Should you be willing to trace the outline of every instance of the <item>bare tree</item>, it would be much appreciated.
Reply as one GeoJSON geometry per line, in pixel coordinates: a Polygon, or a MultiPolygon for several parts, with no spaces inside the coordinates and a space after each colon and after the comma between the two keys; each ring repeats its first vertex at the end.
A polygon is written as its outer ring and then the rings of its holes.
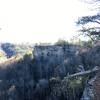
{"type": "Polygon", "coordinates": [[[78,19],[77,24],[78,25],[82,26],[80,27],[82,28],[78,31],[82,31],[80,32],[84,33],[82,34],[87,36],[90,37],[91,40],[94,41],[100,40],[100,14],[98,10],[99,10],[99,6],[97,5],[100,5],[100,0],[81,0],[92,5],[92,7],[96,8],[95,7],[96,4],[97,9],[94,9],[92,10],[97,12],[97,14],[88,16],[84,16],[78,19]]]}

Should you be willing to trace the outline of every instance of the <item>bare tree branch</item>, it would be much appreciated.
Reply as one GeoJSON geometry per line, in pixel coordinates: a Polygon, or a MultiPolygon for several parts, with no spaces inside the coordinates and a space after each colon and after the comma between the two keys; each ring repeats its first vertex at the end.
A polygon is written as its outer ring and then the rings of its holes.
{"type": "Polygon", "coordinates": [[[100,68],[96,66],[97,67],[95,67],[91,70],[81,72],[70,75],[64,78],[72,78],[82,76],[88,75],[92,73],[98,72],[100,69],[100,68]]]}

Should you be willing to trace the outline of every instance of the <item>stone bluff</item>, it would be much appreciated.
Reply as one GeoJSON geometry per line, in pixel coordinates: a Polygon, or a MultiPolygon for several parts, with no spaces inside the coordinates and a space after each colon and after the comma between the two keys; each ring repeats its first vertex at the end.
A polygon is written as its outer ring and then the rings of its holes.
{"type": "Polygon", "coordinates": [[[59,45],[42,46],[35,46],[34,49],[33,53],[34,61],[34,73],[36,73],[35,78],[39,79],[44,78],[49,79],[47,78],[59,76],[62,77],[66,76],[67,74],[71,74],[76,72],[77,70],[76,66],[77,67],[80,63],[80,60],[78,56],[78,52],[80,48],[81,47],[77,45],[73,45],[67,44],[69,45],[63,45],[57,46],[59,45]]]}

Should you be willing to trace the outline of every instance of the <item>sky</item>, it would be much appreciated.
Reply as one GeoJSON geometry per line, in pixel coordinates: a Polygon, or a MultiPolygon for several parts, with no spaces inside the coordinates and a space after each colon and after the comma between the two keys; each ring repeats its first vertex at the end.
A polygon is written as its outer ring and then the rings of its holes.
{"type": "Polygon", "coordinates": [[[62,39],[69,40],[74,36],[76,35],[76,30],[75,21],[77,21],[78,17],[85,15],[87,15],[91,13],[88,8],[89,8],[89,5],[86,4],[81,2],[78,0],[0,0],[0,29],[1,27],[0,34],[0,42],[6,42],[21,43],[30,42],[28,43],[50,42],[52,43],[57,41],[58,39],[62,39]]]}

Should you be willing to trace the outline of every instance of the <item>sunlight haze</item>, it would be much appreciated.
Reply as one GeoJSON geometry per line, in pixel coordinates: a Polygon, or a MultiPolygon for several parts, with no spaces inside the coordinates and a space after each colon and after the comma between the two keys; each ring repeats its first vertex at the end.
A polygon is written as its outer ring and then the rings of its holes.
{"type": "Polygon", "coordinates": [[[75,20],[76,22],[79,16],[90,14],[89,13],[88,6],[85,4],[77,0],[0,0],[0,29],[1,27],[0,34],[0,42],[13,42],[17,43],[26,42],[34,43],[39,42],[51,42],[51,43],[55,42],[59,39],[61,38],[64,39],[71,39],[76,33],[75,34],[76,29],[75,24],[75,20]]]}

